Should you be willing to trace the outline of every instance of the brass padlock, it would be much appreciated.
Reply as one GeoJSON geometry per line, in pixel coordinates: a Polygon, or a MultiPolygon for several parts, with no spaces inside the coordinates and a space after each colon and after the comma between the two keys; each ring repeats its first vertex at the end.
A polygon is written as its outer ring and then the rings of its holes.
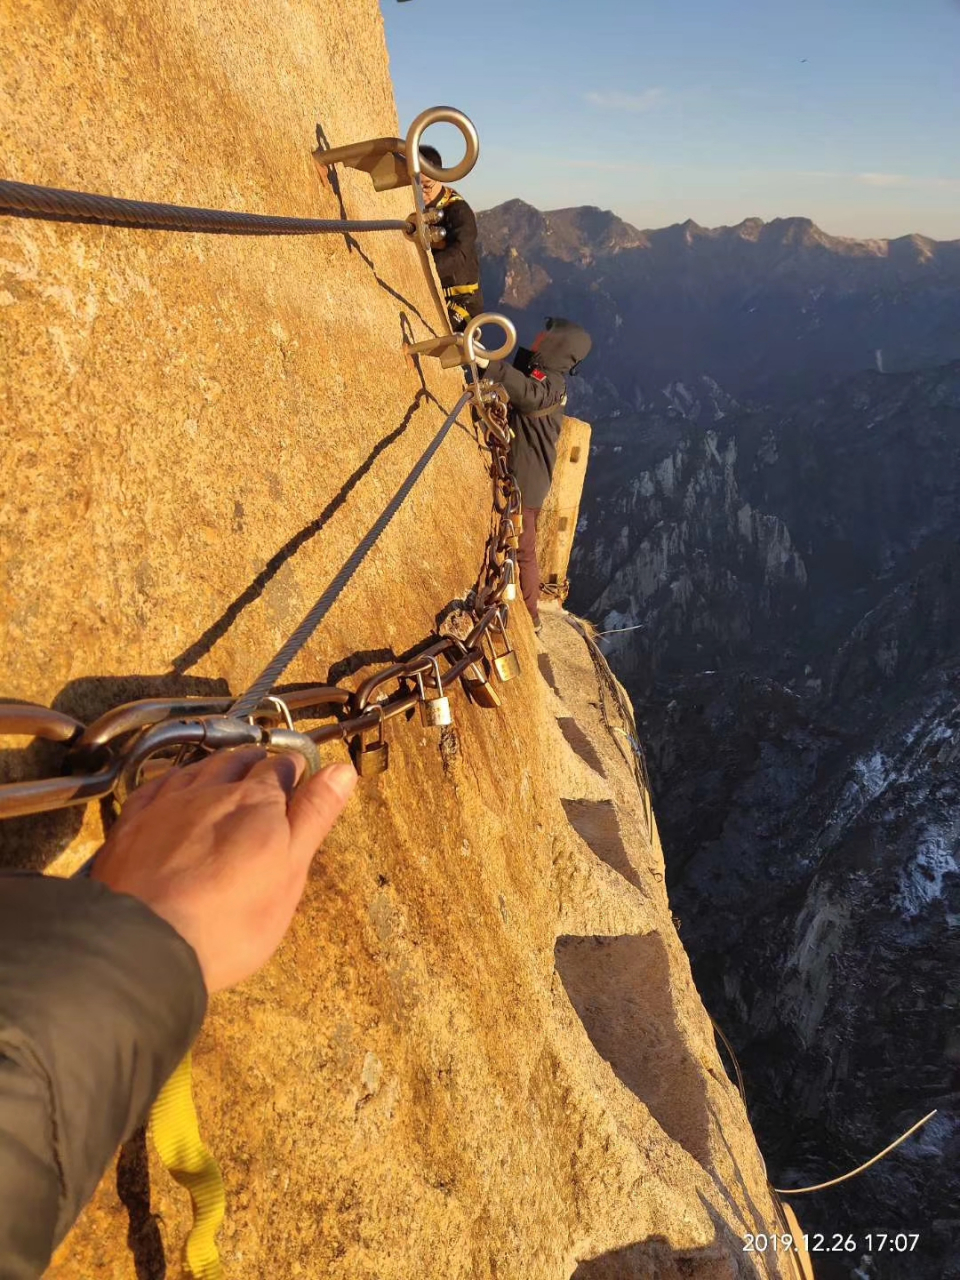
{"type": "Polygon", "coordinates": [[[493,624],[499,629],[507,647],[503,655],[497,655],[495,646],[491,635],[490,641],[493,658],[493,666],[500,680],[505,683],[520,674],[520,665],[516,654],[509,646],[509,640],[507,636],[502,614],[499,611],[493,624]]]}
{"type": "Polygon", "coordinates": [[[444,694],[438,658],[434,656],[429,659],[433,667],[437,693],[433,697],[428,696],[421,671],[416,673],[416,678],[420,695],[420,710],[422,723],[428,727],[442,727],[452,724],[452,715],[448,697],[444,694]]]}
{"type": "Polygon", "coordinates": [[[515,522],[512,518],[505,521],[508,530],[505,537],[505,543],[507,547],[515,551],[519,549],[519,533],[517,530],[515,522]]]}
{"type": "Polygon", "coordinates": [[[505,574],[505,581],[501,597],[502,601],[509,602],[515,601],[517,597],[516,570],[516,564],[513,556],[508,556],[505,562],[504,568],[505,574]]]}
{"type": "Polygon", "coordinates": [[[518,539],[523,531],[523,519],[522,508],[518,508],[514,517],[514,523],[518,539]]]}
{"type": "Polygon", "coordinates": [[[379,715],[379,720],[377,741],[368,746],[364,745],[362,734],[357,736],[351,746],[351,753],[357,773],[362,777],[376,776],[386,771],[389,766],[389,744],[384,737],[384,713],[381,703],[374,703],[375,708],[379,715]]]}
{"type": "Polygon", "coordinates": [[[489,679],[486,660],[468,666],[461,677],[469,698],[478,706],[490,708],[497,708],[501,706],[501,699],[489,679]]]}

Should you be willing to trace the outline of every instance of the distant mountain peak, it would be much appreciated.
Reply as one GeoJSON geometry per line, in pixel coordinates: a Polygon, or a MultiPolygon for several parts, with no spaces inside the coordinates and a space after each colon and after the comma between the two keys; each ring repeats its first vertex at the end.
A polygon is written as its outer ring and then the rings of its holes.
{"type": "Polygon", "coordinates": [[[644,234],[610,211],[594,206],[579,206],[543,212],[516,198],[477,215],[485,253],[508,253],[512,249],[521,253],[546,248],[550,256],[569,261],[589,262],[596,256],[643,246],[647,243],[644,234]]]}
{"type": "Polygon", "coordinates": [[[825,233],[810,217],[746,218],[736,225],[707,228],[692,218],[658,229],[639,230],[609,210],[591,205],[541,212],[519,199],[479,214],[484,296],[491,309],[522,313],[577,316],[591,332],[599,355],[587,363],[578,393],[580,406],[630,411],[669,382],[694,386],[699,375],[709,375],[734,396],[767,395],[762,388],[810,386],[837,374],[875,368],[884,376],[906,369],[946,362],[960,355],[960,242],[939,242],[915,235],[888,241],[845,238],[825,233]]]}
{"type": "Polygon", "coordinates": [[[520,198],[513,198],[496,207],[492,212],[498,211],[508,216],[515,216],[521,214],[534,214],[538,216],[542,216],[542,212],[534,206],[525,201],[520,198]]]}
{"type": "Polygon", "coordinates": [[[758,217],[748,217],[734,227],[733,230],[737,231],[742,239],[756,240],[761,232],[765,225],[764,220],[758,217]]]}

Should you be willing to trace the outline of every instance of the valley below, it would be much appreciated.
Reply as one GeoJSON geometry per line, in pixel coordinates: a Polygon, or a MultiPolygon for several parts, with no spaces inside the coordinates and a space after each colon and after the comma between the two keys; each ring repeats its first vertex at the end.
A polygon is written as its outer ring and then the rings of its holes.
{"type": "Polygon", "coordinates": [[[856,1250],[814,1257],[817,1276],[861,1280],[950,1280],[960,1276],[960,699],[960,295],[956,291],[960,246],[911,237],[891,242],[838,240],[799,218],[708,231],[693,224],[642,233],[597,209],[540,213],[514,202],[482,215],[487,303],[513,309],[525,342],[551,313],[581,320],[598,342],[571,399],[571,411],[594,420],[594,436],[571,573],[571,607],[604,631],[603,648],[635,702],[666,856],[671,900],[704,1002],[734,1044],[744,1070],[749,1110],[775,1186],[789,1188],[828,1181],[865,1161],[929,1111],[938,1113],[916,1137],[857,1180],[793,1201],[806,1230],[853,1237],[856,1250]],[[920,1234],[909,1256],[865,1245],[881,1232],[920,1234]]]}

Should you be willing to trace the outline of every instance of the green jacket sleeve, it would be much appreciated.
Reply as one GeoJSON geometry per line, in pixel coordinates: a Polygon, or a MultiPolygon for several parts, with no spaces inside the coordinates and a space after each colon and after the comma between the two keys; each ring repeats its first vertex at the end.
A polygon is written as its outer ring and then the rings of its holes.
{"type": "Polygon", "coordinates": [[[117,1146],[141,1124],[158,1092],[195,1039],[206,1009],[206,992],[196,955],[183,937],[142,903],[91,880],[13,874],[0,876],[0,1280],[32,1280],[43,1273],[52,1254],[95,1189],[117,1146]]]}

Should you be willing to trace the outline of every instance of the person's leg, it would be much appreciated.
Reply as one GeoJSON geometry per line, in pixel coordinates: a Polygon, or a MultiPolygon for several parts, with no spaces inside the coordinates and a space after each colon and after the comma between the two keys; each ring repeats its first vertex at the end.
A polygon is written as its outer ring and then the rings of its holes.
{"type": "Polygon", "coordinates": [[[537,525],[540,509],[523,506],[522,510],[523,526],[519,539],[518,558],[521,591],[527,608],[535,625],[539,624],[538,604],[540,591],[540,572],[537,556],[537,525]]]}

